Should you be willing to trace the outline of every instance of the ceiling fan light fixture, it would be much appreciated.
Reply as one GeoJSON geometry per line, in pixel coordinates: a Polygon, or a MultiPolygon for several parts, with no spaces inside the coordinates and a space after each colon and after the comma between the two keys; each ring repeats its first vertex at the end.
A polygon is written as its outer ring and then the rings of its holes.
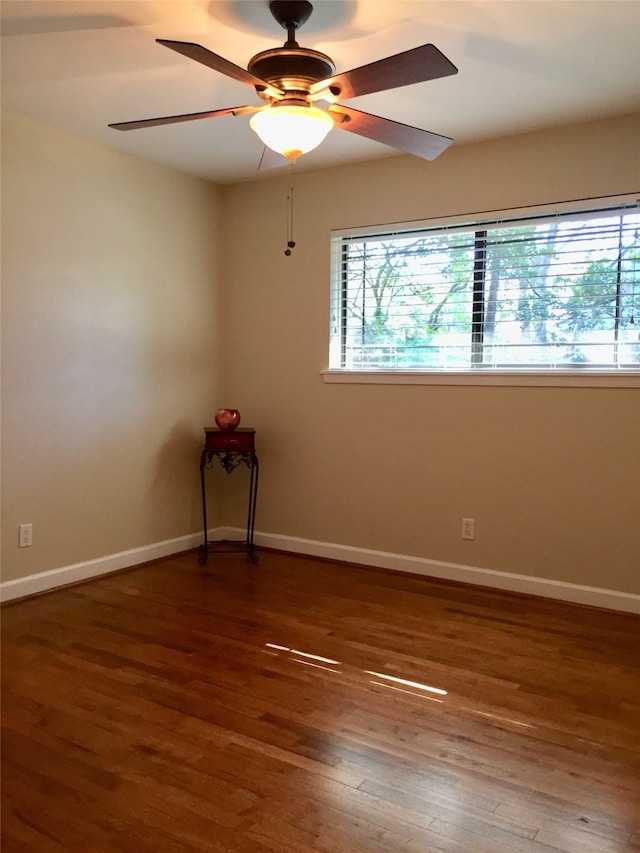
{"type": "Polygon", "coordinates": [[[302,154],[309,152],[319,146],[334,125],[333,120],[329,114],[321,109],[310,105],[290,104],[283,103],[266,107],[253,115],[250,121],[250,126],[268,148],[282,155],[292,163],[302,154]]]}

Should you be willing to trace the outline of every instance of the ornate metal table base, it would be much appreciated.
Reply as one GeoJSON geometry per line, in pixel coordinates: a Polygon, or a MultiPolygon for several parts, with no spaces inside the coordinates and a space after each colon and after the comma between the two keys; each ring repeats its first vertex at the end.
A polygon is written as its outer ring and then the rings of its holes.
{"type": "Polygon", "coordinates": [[[254,535],[256,504],[259,469],[258,459],[254,449],[243,449],[233,450],[213,449],[205,447],[201,453],[200,468],[204,538],[203,543],[199,548],[199,556],[198,561],[200,565],[206,565],[210,553],[228,553],[246,550],[252,563],[258,563],[259,559],[255,552],[253,539],[254,535]],[[223,548],[217,547],[218,543],[208,539],[205,475],[205,471],[213,468],[216,458],[226,474],[231,474],[239,465],[244,464],[250,469],[249,499],[247,522],[246,540],[234,543],[234,547],[223,548]]]}

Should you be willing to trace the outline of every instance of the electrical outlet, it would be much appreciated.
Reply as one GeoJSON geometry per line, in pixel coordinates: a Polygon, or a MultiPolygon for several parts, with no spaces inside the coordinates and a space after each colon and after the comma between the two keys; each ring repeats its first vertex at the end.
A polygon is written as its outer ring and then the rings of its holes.
{"type": "Polygon", "coordinates": [[[32,524],[21,524],[19,527],[19,547],[23,548],[32,546],[32,542],[33,528],[32,524]]]}
{"type": "Polygon", "coordinates": [[[475,537],[475,520],[470,518],[462,518],[462,538],[468,540],[473,540],[475,537]]]}

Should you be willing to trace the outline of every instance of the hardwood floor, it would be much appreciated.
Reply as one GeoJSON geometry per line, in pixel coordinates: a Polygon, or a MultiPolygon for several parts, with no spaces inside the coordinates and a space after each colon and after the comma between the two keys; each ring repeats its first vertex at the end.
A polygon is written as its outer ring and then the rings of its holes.
{"type": "Polygon", "coordinates": [[[2,853],[223,851],[227,853],[388,853],[447,851],[462,853],[606,853],[640,849],[640,618],[632,616],[263,551],[255,567],[242,555],[215,555],[205,574],[192,553],[3,607],[3,656],[2,853]]]}

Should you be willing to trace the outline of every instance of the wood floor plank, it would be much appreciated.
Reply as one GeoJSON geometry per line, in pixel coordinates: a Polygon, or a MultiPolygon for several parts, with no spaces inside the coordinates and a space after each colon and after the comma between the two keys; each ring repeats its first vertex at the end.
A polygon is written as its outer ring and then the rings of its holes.
{"type": "Polygon", "coordinates": [[[2,609],[2,853],[223,851],[233,853],[623,853],[637,849],[640,836],[640,618],[530,597],[265,551],[257,567],[240,555],[216,555],[205,572],[190,553],[9,605],[2,609]]]}

